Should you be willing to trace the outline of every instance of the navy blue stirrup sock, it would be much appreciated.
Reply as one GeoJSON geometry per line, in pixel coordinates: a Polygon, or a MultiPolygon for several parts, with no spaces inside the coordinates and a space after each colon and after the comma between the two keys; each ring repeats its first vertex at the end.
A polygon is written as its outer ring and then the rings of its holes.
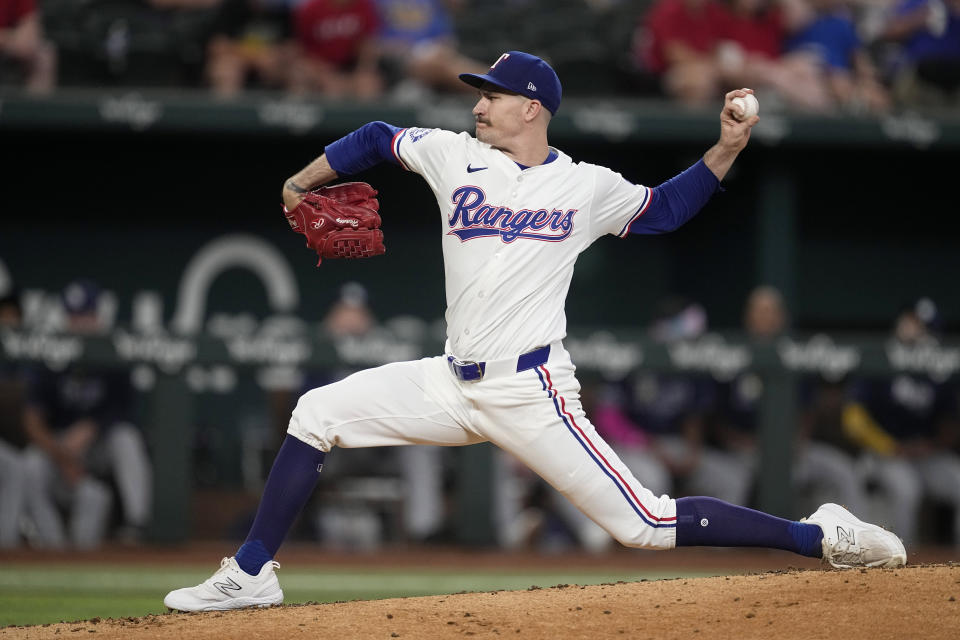
{"type": "Polygon", "coordinates": [[[676,546],[700,546],[761,547],[787,550],[809,557],[821,557],[823,532],[819,526],[783,519],[758,511],[724,502],[714,498],[698,496],[676,499],[677,525],[676,546]]]}
{"type": "Polygon", "coordinates": [[[263,492],[254,522],[244,543],[234,556],[242,570],[251,575],[257,575],[264,564],[273,558],[317,484],[325,453],[291,436],[287,435],[274,461],[263,492]]]}

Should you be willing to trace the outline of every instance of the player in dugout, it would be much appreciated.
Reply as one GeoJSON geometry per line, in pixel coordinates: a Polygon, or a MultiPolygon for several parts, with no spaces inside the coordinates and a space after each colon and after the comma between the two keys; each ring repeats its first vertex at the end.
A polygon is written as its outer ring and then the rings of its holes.
{"type": "Polygon", "coordinates": [[[554,70],[541,58],[515,50],[501,55],[485,74],[462,74],[460,79],[478,89],[475,136],[438,129],[401,128],[373,121],[327,146],[322,155],[284,183],[282,196],[288,222],[322,258],[361,257],[384,253],[376,191],[362,182],[317,188],[385,162],[422,175],[435,194],[441,215],[447,305],[445,354],[368,369],[302,395],[293,412],[286,437],[267,480],[255,519],[243,545],[205,583],[169,592],[164,601],[168,608],[183,611],[223,610],[282,603],[274,556],[316,484],[325,456],[332,448],[429,444],[452,447],[490,441],[530,467],[624,546],[651,549],[697,546],[776,548],[823,559],[835,567],[897,567],[906,563],[906,550],[897,535],[862,521],[840,506],[828,502],[803,521],[791,521],[707,497],[659,497],[640,484],[595,430],[582,409],[573,363],[562,341],[566,332],[564,303],[578,255],[603,235],[660,234],[679,228],[707,203],[747,142],[759,116],[741,113],[733,101],[753,93],[748,88],[727,93],[720,116],[720,138],[695,165],[655,188],[634,184],[608,168],[574,160],[548,143],[547,129],[561,102],[561,84],[554,70]]]}

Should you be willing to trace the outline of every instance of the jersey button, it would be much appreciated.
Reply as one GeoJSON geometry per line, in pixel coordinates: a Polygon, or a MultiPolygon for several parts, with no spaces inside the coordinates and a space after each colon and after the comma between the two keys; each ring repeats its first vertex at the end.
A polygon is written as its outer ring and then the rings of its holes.
{"type": "Polygon", "coordinates": [[[485,294],[483,291],[481,291],[478,293],[478,297],[480,298],[484,298],[485,294]]]}
{"type": "Polygon", "coordinates": [[[465,329],[464,332],[465,335],[469,335],[470,333],[469,329],[465,329]]]}
{"type": "Polygon", "coordinates": [[[522,182],[523,176],[521,175],[522,176],[518,176],[517,179],[518,182],[522,182]]]}

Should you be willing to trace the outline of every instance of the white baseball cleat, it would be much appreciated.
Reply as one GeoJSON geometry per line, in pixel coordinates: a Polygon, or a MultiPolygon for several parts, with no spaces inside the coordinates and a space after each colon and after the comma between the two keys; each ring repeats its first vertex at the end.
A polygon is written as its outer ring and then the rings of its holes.
{"type": "Polygon", "coordinates": [[[822,551],[824,560],[836,568],[875,567],[891,568],[904,566],[906,562],[906,552],[902,541],[893,533],[878,526],[861,521],[846,509],[836,504],[828,503],[821,506],[810,516],[800,521],[818,525],[823,531],[822,551]]]}
{"type": "Polygon", "coordinates": [[[241,569],[234,558],[222,558],[220,569],[209,579],[195,587],[183,588],[172,591],[164,598],[164,603],[168,608],[185,612],[216,611],[268,606],[283,603],[283,594],[274,570],[280,566],[276,561],[269,561],[264,564],[257,576],[252,576],[241,569]]]}

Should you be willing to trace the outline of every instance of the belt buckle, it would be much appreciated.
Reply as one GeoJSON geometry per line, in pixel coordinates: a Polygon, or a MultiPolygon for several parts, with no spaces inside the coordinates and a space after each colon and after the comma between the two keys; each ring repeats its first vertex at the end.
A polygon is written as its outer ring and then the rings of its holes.
{"type": "Polygon", "coordinates": [[[456,376],[463,381],[474,381],[481,380],[484,375],[484,370],[480,363],[473,361],[462,361],[451,356],[449,360],[451,367],[454,371],[456,376]],[[475,376],[474,372],[471,368],[475,368],[475,376]]]}

